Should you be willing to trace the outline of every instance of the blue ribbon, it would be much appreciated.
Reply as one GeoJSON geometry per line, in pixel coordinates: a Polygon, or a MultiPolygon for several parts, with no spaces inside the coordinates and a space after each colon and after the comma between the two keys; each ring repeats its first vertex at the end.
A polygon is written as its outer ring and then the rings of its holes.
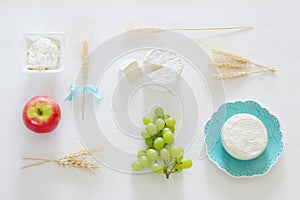
{"type": "Polygon", "coordinates": [[[100,100],[103,99],[103,96],[99,95],[98,92],[98,85],[94,90],[91,86],[85,85],[79,85],[71,84],[70,87],[70,94],[63,100],[66,101],[71,101],[76,94],[81,92],[86,91],[90,93],[95,97],[100,100]]]}

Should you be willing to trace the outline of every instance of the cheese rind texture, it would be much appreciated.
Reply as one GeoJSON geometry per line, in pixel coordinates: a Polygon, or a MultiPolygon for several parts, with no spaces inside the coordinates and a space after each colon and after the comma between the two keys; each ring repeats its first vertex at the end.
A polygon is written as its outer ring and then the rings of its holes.
{"type": "Polygon", "coordinates": [[[184,65],[180,57],[175,53],[165,49],[154,49],[149,52],[143,62],[144,66],[151,66],[152,69],[154,69],[148,76],[155,82],[159,84],[169,84],[175,82],[177,79],[181,74],[183,70],[184,65]]]}
{"type": "Polygon", "coordinates": [[[236,114],[231,117],[227,120],[223,126],[221,135],[221,139],[223,146],[228,153],[233,157],[240,160],[250,160],[255,158],[259,156],[265,149],[267,145],[268,141],[268,136],[267,131],[263,123],[256,117],[252,115],[248,114],[236,114]]]}

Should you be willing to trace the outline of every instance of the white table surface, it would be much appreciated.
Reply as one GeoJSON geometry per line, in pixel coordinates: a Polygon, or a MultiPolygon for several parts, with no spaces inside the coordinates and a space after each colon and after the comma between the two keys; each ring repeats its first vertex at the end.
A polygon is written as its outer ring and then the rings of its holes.
{"type": "Polygon", "coordinates": [[[146,1],[140,0],[118,1],[71,1],[67,0],[57,1],[5,1],[1,0],[0,5],[0,45],[1,71],[0,75],[1,101],[1,115],[0,126],[1,132],[0,199],[56,199],[173,199],[245,199],[300,199],[299,185],[300,173],[300,139],[299,128],[300,104],[299,79],[300,27],[298,21],[300,17],[300,2],[296,0],[236,1],[232,0],[218,1],[200,1],[158,0],[146,1]],[[183,33],[201,43],[206,49],[217,48],[241,54],[267,65],[274,66],[279,70],[275,75],[259,75],[224,82],[226,101],[247,100],[255,100],[279,118],[283,135],[285,149],[277,164],[266,175],[249,179],[236,179],[229,176],[219,169],[208,159],[198,160],[202,137],[198,137],[191,148],[189,155],[194,161],[193,168],[172,176],[168,181],[162,176],[150,174],[144,175],[134,175],[118,172],[103,166],[96,175],[88,175],[76,170],[64,169],[55,165],[40,166],[26,170],[20,170],[20,166],[27,164],[21,158],[25,156],[56,158],[80,149],[82,145],[75,130],[71,105],[62,101],[67,94],[69,84],[74,82],[80,68],[80,42],[82,38],[91,37],[94,47],[111,37],[123,31],[125,26],[133,24],[167,27],[204,27],[250,25],[255,27],[250,31],[215,31],[183,33]],[[64,65],[65,71],[60,74],[38,76],[21,72],[23,57],[22,32],[66,32],[66,39],[64,65]],[[33,134],[24,128],[21,118],[22,106],[31,97],[40,94],[49,95],[60,103],[62,111],[62,119],[60,125],[52,134],[41,136],[33,134]]]}

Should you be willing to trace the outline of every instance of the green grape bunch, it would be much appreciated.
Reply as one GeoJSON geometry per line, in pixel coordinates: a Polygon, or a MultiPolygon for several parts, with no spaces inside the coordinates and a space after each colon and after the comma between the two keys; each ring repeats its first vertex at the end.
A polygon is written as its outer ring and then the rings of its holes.
{"type": "Polygon", "coordinates": [[[137,160],[133,162],[131,166],[134,171],[140,171],[146,168],[150,168],[153,173],[160,174],[165,174],[166,178],[169,178],[172,173],[180,172],[184,169],[191,168],[193,163],[191,159],[184,158],[184,150],[181,146],[174,145],[174,136],[175,130],[176,120],[169,115],[170,114],[165,114],[164,108],[158,107],[154,110],[154,117],[148,115],[143,117],[143,122],[146,127],[141,133],[141,135],[144,139],[147,148],[143,150],[139,150],[137,153],[137,160]]]}

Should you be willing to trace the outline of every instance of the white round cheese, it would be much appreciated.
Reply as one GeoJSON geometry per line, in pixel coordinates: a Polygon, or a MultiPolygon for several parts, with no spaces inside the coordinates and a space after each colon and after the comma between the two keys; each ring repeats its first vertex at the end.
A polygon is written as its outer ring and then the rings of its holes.
{"type": "Polygon", "coordinates": [[[147,75],[155,82],[159,84],[168,84],[172,83],[181,75],[184,65],[182,61],[179,56],[175,53],[165,49],[154,49],[149,52],[146,56],[143,63],[145,67],[149,71],[150,69],[151,73],[147,75]]]}
{"type": "Polygon", "coordinates": [[[256,117],[252,115],[248,114],[236,114],[231,117],[227,120],[223,126],[221,136],[222,143],[226,151],[233,157],[240,160],[248,160],[253,159],[259,156],[265,149],[267,145],[268,139],[268,135],[265,127],[263,123],[256,117]]]}

